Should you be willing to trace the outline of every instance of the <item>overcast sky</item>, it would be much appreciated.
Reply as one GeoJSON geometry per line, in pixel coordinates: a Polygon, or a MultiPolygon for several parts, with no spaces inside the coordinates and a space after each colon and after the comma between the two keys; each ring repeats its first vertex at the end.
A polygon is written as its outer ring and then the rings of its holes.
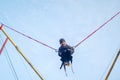
{"type": "MultiPolygon", "coordinates": [[[[120,0],[0,0],[0,22],[1,22],[17,30],[51,46],[57,49],[59,48],[59,38],[65,38],[67,43],[72,46],[74,46],[92,32],[118,12],[120,11],[120,0]]],[[[64,69],[60,70],[59,68],[61,64],[60,58],[57,53],[53,50],[40,44],[39,44],[12,31],[7,28],[3,27],[5,30],[11,37],[18,46],[23,52],[30,61],[33,64],[46,80],[104,80],[104,79],[115,56],[120,48],[120,14],[117,16],[97,32],[84,42],[75,49],[75,53],[73,55],[73,68],[75,73],[73,74],[70,67],[67,68],[68,77],[67,78],[64,72],[64,69]]],[[[19,80],[40,80],[39,78],[29,66],[19,53],[17,51],[12,44],[8,40],[6,47],[0,56],[0,80],[17,80],[14,72],[10,66],[10,62],[8,56],[8,54],[12,62],[14,68],[19,80]]],[[[120,80],[120,57],[119,57],[115,66],[108,80],[120,80]]],[[[1,41],[0,47],[2,47],[3,41],[7,37],[0,31],[1,38],[0,36],[0,43],[1,41]]]]}

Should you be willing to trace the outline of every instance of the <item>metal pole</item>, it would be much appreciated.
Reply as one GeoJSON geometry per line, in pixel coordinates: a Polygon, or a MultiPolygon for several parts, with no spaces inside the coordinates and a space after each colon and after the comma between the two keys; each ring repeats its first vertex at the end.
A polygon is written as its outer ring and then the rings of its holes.
{"type": "Polygon", "coordinates": [[[41,75],[37,70],[31,63],[28,59],[23,53],[20,49],[11,38],[5,31],[2,27],[3,25],[0,26],[1,28],[1,30],[6,36],[14,46],[16,49],[22,56],[30,66],[35,72],[39,77],[41,80],[45,80],[44,79],[41,75]]]}
{"type": "Polygon", "coordinates": [[[111,67],[110,68],[108,73],[105,79],[106,80],[108,80],[110,74],[118,58],[120,54],[120,48],[113,62],[111,67]]]}

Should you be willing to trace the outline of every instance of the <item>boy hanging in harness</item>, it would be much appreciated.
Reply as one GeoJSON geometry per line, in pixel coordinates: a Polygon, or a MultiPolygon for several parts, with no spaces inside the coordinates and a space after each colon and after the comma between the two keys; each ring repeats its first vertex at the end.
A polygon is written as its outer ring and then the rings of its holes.
{"type": "Polygon", "coordinates": [[[64,40],[63,38],[59,40],[61,46],[59,47],[58,54],[61,58],[60,61],[61,59],[62,63],[60,69],[61,69],[63,65],[66,72],[66,67],[64,66],[70,66],[70,61],[72,65],[72,55],[74,52],[74,48],[68,45],[67,44],[65,40],[65,38],[64,40]]]}

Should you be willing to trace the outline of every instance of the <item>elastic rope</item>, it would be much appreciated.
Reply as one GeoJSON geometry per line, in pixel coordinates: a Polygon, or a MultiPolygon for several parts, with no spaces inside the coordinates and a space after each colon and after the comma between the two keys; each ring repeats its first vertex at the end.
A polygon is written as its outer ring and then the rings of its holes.
{"type": "Polygon", "coordinates": [[[3,23],[4,27],[5,27],[14,31],[17,33],[18,33],[23,36],[28,38],[34,41],[47,47],[56,51],[57,49],[54,48],[40,41],[29,36],[23,33],[12,28],[4,24],[3,23]]]}
{"type": "Polygon", "coordinates": [[[114,18],[120,13],[120,11],[108,20],[95,30],[86,37],[76,45],[73,47],[76,48],[77,47],[82,43],[89,38],[99,30],[109,22],[114,18]]]}
{"type": "MultiPolygon", "coordinates": [[[[103,27],[114,18],[120,13],[120,11],[112,17],[100,26],[86,37],[84,39],[74,46],[74,48],[78,47],[78,46],[89,38],[99,30],[103,27]]],[[[3,24],[5,27],[10,29],[20,34],[21,35],[26,37],[32,40],[45,46],[56,51],[57,53],[57,49],[54,48],[40,41],[29,36],[25,34],[14,29],[8,26],[3,24]]]]}

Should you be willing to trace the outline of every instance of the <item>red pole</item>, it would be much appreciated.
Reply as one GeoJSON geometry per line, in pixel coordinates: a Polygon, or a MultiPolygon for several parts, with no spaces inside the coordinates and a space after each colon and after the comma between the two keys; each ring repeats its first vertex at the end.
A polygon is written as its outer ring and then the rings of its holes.
{"type": "MultiPolygon", "coordinates": [[[[1,49],[0,50],[0,56],[2,52],[8,40],[8,39],[7,37],[1,49]]],[[[0,27],[0,31],[2,29],[3,25],[3,23],[0,27]]]]}
{"type": "Polygon", "coordinates": [[[0,27],[0,31],[2,29],[3,25],[3,23],[0,27]]]}
{"type": "Polygon", "coordinates": [[[1,54],[8,40],[8,39],[7,37],[1,49],[0,50],[0,54],[1,54]]]}

